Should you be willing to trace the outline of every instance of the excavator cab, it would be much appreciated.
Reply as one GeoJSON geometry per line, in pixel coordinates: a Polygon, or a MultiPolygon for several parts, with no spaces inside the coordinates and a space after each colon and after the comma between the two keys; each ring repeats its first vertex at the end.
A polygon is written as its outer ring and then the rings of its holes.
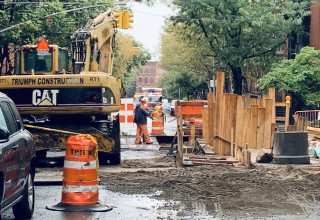
{"type": "Polygon", "coordinates": [[[49,45],[45,39],[41,39],[38,44],[33,46],[27,45],[23,47],[15,52],[16,61],[14,74],[18,75],[22,74],[31,75],[29,74],[41,75],[56,74],[60,74],[68,72],[71,72],[69,67],[70,65],[70,59],[68,51],[66,48],[62,48],[55,45],[49,45]],[[42,44],[46,44],[46,47],[40,45],[42,44]]]}

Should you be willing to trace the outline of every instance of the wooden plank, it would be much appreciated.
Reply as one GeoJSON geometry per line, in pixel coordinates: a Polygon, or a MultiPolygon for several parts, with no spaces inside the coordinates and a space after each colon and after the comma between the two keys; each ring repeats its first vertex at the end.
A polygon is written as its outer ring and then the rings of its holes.
{"type": "Polygon", "coordinates": [[[257,99],[255,98],[250,98],[250,105],[257,105],[257,99]]]}
{"type": "MultiPolygon", "coordinates": [[[[176,154],[176,167],[182,167],[183,165],[183,132],[182,119],[180,116],[177,121],[179,128],[177,131],[177,143],[178,147],[177,147],[178,152],[176,154]]],[[[178,106],[178,116],[181,111],[181,106],[178,106]]]]}
{"type": "MultiPolygon", "coordinates": [[[[217,131],[215,132],[217,135],[221,135],[222,131],[219,129],[221,129],[221,125],[223,122],[222,114],[223,110],[223,98],[224,80],[224,73],[222,72],[217,72],[216,77],[217,75],[217,78],[216,83],[217,81],[216,88],[216,117],[215,117],[217,121],[215,122],[217,123],[216,126],[217,131]]],[[[221,154],[221,146],[220,141],[217,141],[218,146],[217,153],[217,154],[221,154]]]]}
{"type": "Polygon", "coordinates": [[[272,116],[272,112],[274,108],[274,104],[273,106],[274,100],[272,99],[266,99],[265,102],[265,116],[264,133],[264,137],[263,148],[268,149],[272,148],[271,147],[270,143],[271,141],[271,132],[272,116]]]}
{"type": "Polygon", "coordinates": [[[264,136],[264,131],[265,125],[264,127],[265,117],[265,108],[258,108],[258,117],[257,134],[257,148],[259,149],[263,148],[264,136]]]}
{"type": "Polygon", "coordinates": [[[230,151],[229,155],[234,156],[234,151],[235,133],[236,122],[237,110],[237,95],[233,94],[230,94],[230,115],[230,125],[229,123],[230,129],[230,143],[231,141],[230,147],[230,151]]]}
{"type": "Polygon", "coordinates": [[[275,102],[275,106],[278,107],[286,107],[286,103],[284,102],[275,102]]]}
{"type": "Polygon", "coordinates": [[[198,159],[191,159],[185,158],[184,161],[200,162],[204,164],[210,164],[217,163],[222,164],[220,163],[227,164],[239,163],[239,161],[235,160],[214,160],[198,159]]]}
{"type": "Polygon", "coordinates": [[[268,98],[271,99],[275,100],[275,91],[276,91],[274,87],[272,87],[268,89],[268,98]]]}
{"type": "Polygon", "coordinates": [[[189,145],[193,147],[195,146],[195,136],[196,132],[195,123],[191,122],[190,125],[190,132],[189,145]]]}
{"type": "Polygon", "coordinates": [[[252,137],[248,140],[249,146],[249,148],[257,149],[257,136],[258,118],[258,105],[252,105],[251,108],[250,127],[250,137],[252,137]]]}
{"type": "Polygon", "coordinates": [[[250,95],[249,94],[245,94],[244,97],[244,107],[250,107],[251,103],[250,95]]]}
{"type": "Polygon", "coordinates": [[[275,96],[276,92],[274,87],[270,88],[269,88],[268,92],[269,96],[270,97],[268,98],[273,100],[273,104],[272,113],[271,112],[272,119],[271,123],[276,123],[275,118],[275,108],[276,98],[275,96]]]}
{"type": "Polygon", "coordinates": [[[229,156],[225,156],[209,155],[199,155],[189,154],[184,156],[187,158],[198,159],[208,159],[223,160],[234,160],[234,158],[229,156]]]}
{"type": "Polygon", "coordinates": [[[214,125],[213,120],[214,122],[214,118],[213,99],[213,93],[211,92],[209,92],[207,96],[208,102],[208,138],[206,139],[210,146],[213,146],[213,140],[211,140],[214,134],[214,125]]]}
{"type": "Polygon", "coordinates": [[[251,119],[250,121],[251,112],[251,108],[244,107],[246,108],[244,108],[243,125],[243,137],[242,141],[243,145],[241,146],[244,146],[247,142],[248,144],[251,138],[250,131],[251,119]]]}
{"type": "Polygon", "coordinates": [[[209,133],[208,135],[209,129],[209,125],[208,120],[209,122],[208,113],[208,107],[204,107],[202,113],[202,136],[208,143],[209,139],[209,133]]]}
{"type": "Polygon", "coordinates": [[[244,97],[242,96],[237,96],[237,100],[236,115],[235,133],[235,144],[243,146],[243,138],[242,140],[243,134],[243,124],[244,118],[243,120],[244,114],[244,97]]]}
{"type": "MultiPolygon", "coordinates": [[[[222,137],[230,142],[230,127],[231,129],[230,123],[231,119],[230,110],[230,94],[224,94],[223,97],[224,106],[224,110],[222,113],[223,122],[221,128],[223,132],[222,133],[222,137]]],[[[225,142],[223,142],[221,143],[222,149],[222,155],[230,155],[230,144],[225,142]]]]}

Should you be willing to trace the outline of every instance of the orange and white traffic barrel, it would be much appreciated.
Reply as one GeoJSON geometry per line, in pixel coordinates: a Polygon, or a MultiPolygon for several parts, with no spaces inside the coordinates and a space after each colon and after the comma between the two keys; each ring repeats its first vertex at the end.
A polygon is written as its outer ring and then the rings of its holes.
{"type": "Polygon", "coordinates": [[[98,197],[99,197],[98,186],[98,179],[97,143],[95,138],[89,135],[76,135],[70,137],[67,141],[66,153],[64,162],[62,190],[62,198],[60,203],[50,207],[46,207],[47,209],[57,211],[99,211],[99,212],[111,210],[113,208],[99,204],[98,197]]]}
{"type": "Polygon", "coordinates": [[[151,134],[156,135],[163,135],[164,133],[164,115],[162,111],[160,110],[159,106],[156,106],[154,112],[152,114],[152,119],[153,117],[152,124],[151,134]]]}

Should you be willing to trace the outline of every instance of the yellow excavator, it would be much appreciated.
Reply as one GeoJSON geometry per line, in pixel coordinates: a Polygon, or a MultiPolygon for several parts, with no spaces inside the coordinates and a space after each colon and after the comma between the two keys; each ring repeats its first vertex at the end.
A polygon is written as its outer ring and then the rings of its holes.
{"type": "Polygon", "coordinates": [[[41,39],[37,45],[26,45],[15,52],[15,75],[0,76],[0,91],[6,93],[16,104],[26,126],[33,135],[37,151],[37,159],[44,159],[49,149],[65,149],[67,138],[74,134],[89,134],[97,138],[99,153],[99,161],[100,165],[120,164],[120,126],[118,117],[111,117],[111,113],[118,112],[120,108],[120,98],[122,93],[121,84],[116,78],[112,76],[113,50],[118,18],[119,14],[110,10],[87,22],[85,27],[78,30],[71,36],[71,52],[64,48],[49,44],[45,39],[41,39]]]}

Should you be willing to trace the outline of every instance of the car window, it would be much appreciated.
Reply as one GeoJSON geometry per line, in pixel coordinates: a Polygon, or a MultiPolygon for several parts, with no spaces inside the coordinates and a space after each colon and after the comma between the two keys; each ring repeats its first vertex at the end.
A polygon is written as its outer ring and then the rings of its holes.
{"type": "Polygon", "coordinates": [[[8,129],[7,123],[6,122],[5,117],[1,108],[0,109],[0,125],[8,129]]]}
{"type": "Polygon", "coordinates": [[[21,117],[17,109],[12,102],[11,104],[10,102],[11,109],[14,115],[15,121],[20,124],[20,128],[21,127],[23,126],[21,117]]]}
{"type": "Polygon", "coordinates": [[[1,105],[0,105],[6,122],[8,130],[10,131],[10,134],[13,134],[17,132],[18,130],[17,120],[16,120],[14,116],[11,108],[9,103],[7,102],[1,102],[1,105]]]}

